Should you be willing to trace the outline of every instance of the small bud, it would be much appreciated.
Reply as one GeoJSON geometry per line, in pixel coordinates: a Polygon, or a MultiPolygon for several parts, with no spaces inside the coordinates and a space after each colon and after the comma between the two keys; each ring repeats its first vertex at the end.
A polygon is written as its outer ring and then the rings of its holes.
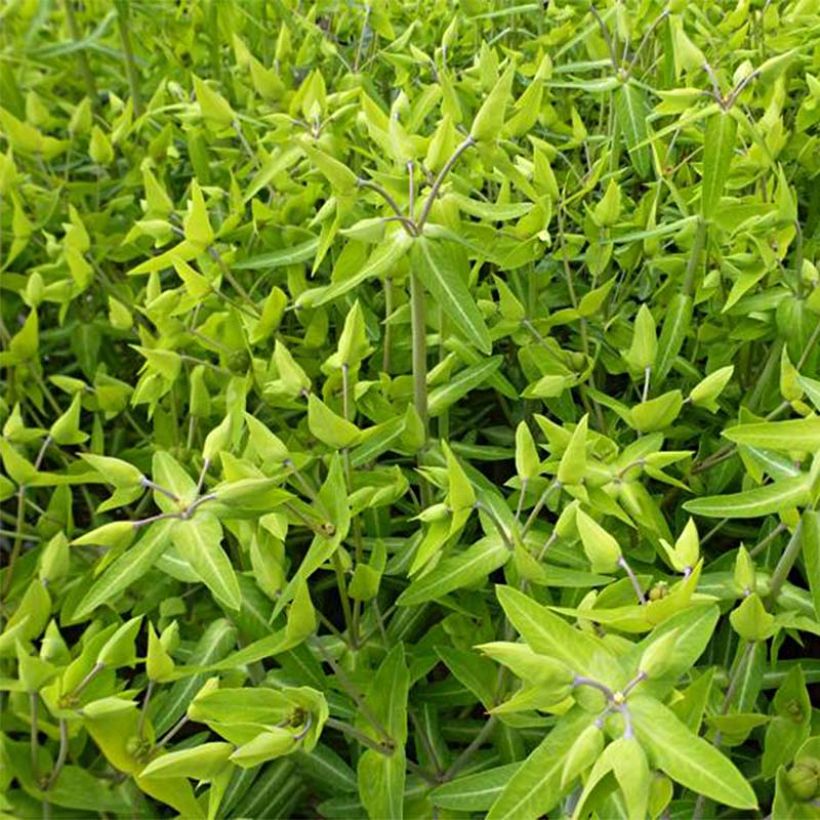
{"type": "Polygon", "coordinates": [[[594,208],[593,215],[593,219],[599,226],[606,227],[613,225],[617,222],[621,212],[620,189],[616,181],[611,179],[604,195],[594,208]]]}
{"type": "Polygon", "coordinates": [[[741,546],[738,551],[735,564],[734,573],[734,579],[735,585],[739,592],[745,596],[756,590],[756,579],[754,563],[751,557],[745,547],[741,546]]]}
{"type": "Polygon", "coordinates": [[[481,651],[508,667],[518,677],[529,683],[543,687],[563,687],[569,685],[572,681],[574,676],[571,670],[562,662],[550,657],[536,653],[525,644],[506,642],[492,642],[478,646],[481,651]]]}
{"type": "Polygon", "coordinates": [[[786,774],[786,781],[790,790],[798,800],[805,801],[811,800],[817,795],[820,782],[818,775],[818,767],[813,759],[798,759],[786,774]]]}
{"type": "Polygon", "coordinates": [[[752,592],[730,615],[730,623],[737,633],[747,641],[758,641],[765,640],[771,636],[774,623],[774,617],[766,611],[758,594],[752,592]]]}
{"type": "Polygon", "coordinates": [[[653,642],[644,652],[638,668],[649,678],[655,678],[662,677],[669,669],[674,659],[676,645],[680,631],[676,628],[669,631],[653,642]]]}
{"type": "Polygon", "coordinates": [[[149,621],[148,628],[148,646],[146,660],[146,672],[150,680],[161,682],[170,678],[175,666],[174,662],[163,645],[161,640],[156,634],[153,626],[149,621]]]}
{"type": "Polygon", "coordinates": [[[136,660],[135,640],[141,624],[142,615],[131,619],[119,627],[111,636],[101,648],[96,660],[96,665],[113,669],[125,666],[133,666],[136,660]]]}
{"type": "Polygon", "coordinates": [[[443,503],[436,503],[423,510],[416,518],[426,523],[429,523],[446,519],[450,514],[450,510],[447,504],[443,503]]]}
{"type": "Polygon", "coordinates": [[[612,572],[616,569],[621,558],[621,550],[616,539],[588,515],[579,509],[576,515],[576,522],[585,553],[590,561],[594,572],[612,572]]]}
{"type": "Polygon", "coordinates": [[[597,725],[593,724],[588,727],[578,736],[567,755],[562,772],[561,785],[562,790],[577,777],[593,765],[600,755],[604,746],[604,735],[597,725]]]}
{"type": "Polygon", "coordinates": [[[528,481],[536,477],[539,471],[540,460],[533,436],[526,422],[522,421],[517,427],[515,437],[515,454],[516,472],[523,481],[528,481]]]}

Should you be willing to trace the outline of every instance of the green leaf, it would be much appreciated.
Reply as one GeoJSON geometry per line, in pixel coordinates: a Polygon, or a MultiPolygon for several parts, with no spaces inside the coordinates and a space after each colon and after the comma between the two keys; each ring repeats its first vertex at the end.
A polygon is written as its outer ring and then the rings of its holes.
{"type": "Polygon", "coordinates": [[[423,236],[413,240],[411,252],[411,264],[427,290],[452,321],[456,330],[485,354],[491,354],[492,342],[484,321],[467,286],[468,267],[465,253],[457,244],[444,240],[433,240],[423,236]]]}
{"type": "Polygon", "coordinates": [[[87,440],[88,435],[82,432],[79,427],[82,395],[78,392],[73,398],[69,408],[53,424],[50,429],[51,438],[59,445],[72,445],[81,443],[87,440]]]}
{"type": "Polygon", "coordinates": [[[399,644],[390,651],[373,677],[366,699],[367,705],[375,717],[387,731],[394,746],[393,754],[385,755],[369,748],[363,753],[358,764],[358,787],[361,800],[371,818],[403,818],[403,805],[406,765],[404,747],[407,736],[407,700],[410,680],[405,660],[403,647],[399,644]]]}
{"type": "Polygon", "coordinates": [[[622,556],[621,549],[616,539],[591,517],[579,509],[576,514],[576,523],[583,546],[584,551],[589,559],[592,567],[593,572],[610,573],[616,570],[622,556]]]}
{"type": "Polygon", "coordinates": [[[486,812],[498,797],[512,777],[522,765],[519,761],[509,764],[463,776],[437,787],[429,794],[433,805],[441,808],[467,812],[486,812]]]}
{"type": "Polygon", "coordinates": [[[738,425],[724,430],[723,435],[733,442],[783,452],[820,452],[820,416],[814,415],[805,418],[782,421],[771,421],[738,425]]]}
{"type": "Polygon", "coordinates": [[[670,301],[666,309],[660,336],[652,375],[654,384],[661,385],[671,369],[676,356],[680,353],[691,325],[693,309],[692,297],[687,294],[675,294],[670,301]]]}
{"type": "Polygon", "coordinates": [[[671,425],[677,418],[683,405],[683,398],[680,390],[672,390],[657,397],[640,403],[632,408],[629,414],[629,418],[632,426],[641,433],[648,433],[665,429],[671,425]]]}
{"type": "Polygon", "coordinates": [[[463,369],[445,383],[431,390],[428,396],[428,413],[430,418],[436,418],[471,391],[486,382],[500,367],[503,360],[501,356],[494,356],[483,360],[477,364],[469,366],[463,369]]]}
{"type": "Polygon", "coordinates": [[[742,603],[730,614],[730,621],[734,629],[745,641],[763,641],[772,636],[774,621],[774,616],[767,612],[758,594],[754,592],[745,598],[742,603]]]}
{"type": "Polygon", "coordinates": [[[230,561],[221,546],[223,533],[219,519],[204,510],[190,519],[177,521],[171,531],[171,537],[182,558],[187,561],[220,603],[233,610],[238,610],[241,602],[239,587],[235,572],[230,561]]]}
{"type": "Polygon", "coordinates": [[[316,438],[328,446],[337,449],[345,449],[353,446],[361,440],[361,431],[352,423],[335,413],[314,394],[309,394],[308,399],[308,425],[311,432],[316,438]]]}
{"type": "Polygon", "coordinates": [[[470,133],[471,137],[477,141],[495,140],[501,132],[504,124],[506,108],[512,98],[512,86],[514,78],[514,66],[511,64],[497,81],[474,117],[470,133]]]}
{"type": "Polygon", "coordinates": [[[100,649],[96,659],[97,664],[113,669],[125,666],[133,666],[136,661],[135,639],[142,623],[142,616],[137,616],[122,624],[111,636],[100,649]]]}
{"type": "MultiPolygon", "coordinates": [[[[157,484],[170,492],[183,502],[190,503],[196,495],[196,484],[187,472],[171,454],[166,451],[156,451],[153,457],[152,464],[152,479],[157,484]]],[[[155,491],[154,498],[158,506],[165,512],[178,512],[178,507],[163,494],[155,491]]]]}
{"type": "Polygon", "coordinates": [[[624,358],[632,370],[639,374],[652,367],[655,361],[657,350],[656,324],[651,312],[646,304],[642,304],[635,318],[633,335],[631,345],[628,352],[624,354],[624,358]]]}
{"type": "Polygon", "coordinates": [[[635,694],[628,701],[637,737],[647,750],[653,763],[671,778],[682,785],[719,803],[741,809],[757,809],[757,799],[751,787],[733,763],[708,742],[689,731],[671,710],[651,697],[635,694]]]}
{"type": "Polygon", "coordinates": [[[522,420],[516,428],[515,439],[515,455],[516,471],[521,481],[528,481],[538,476],[540,465],[540,460],[533,436],[526,422],[522,420]]]}
{"type": "Polygon", "coordinates": [[[707,121],[704,133],[703,176],[701,194],[701,214],[708,219],[713,218],[718,207],[730,172],[737,132],[737,122],[731,114],[721,110],[711,116],[707,121]]]}
{"type": "Polygon", "coordinates": [[[734,366],[730,366],[720,368],[707,376],[702,380],[690,391],[689,399],[695,406],[703,406],[715,413],[719,407],[715,400],[729,382],[734,372],[734,366]]]}
{"type": "Polygon", "coordinates": [[[147,573],[159,557],[167,548],[171,541],[171,532],[174,522],[167,520],[157,522],[149,526],[138,542],[106,568],[102,575],[94,581],[77,606],[73,614],[73,620],[83,620],[96,609],[105,603],[115,600],[121,593],[147,573]]]}
{"type": "Polygon", "coordinates": [[[577,424],[567,445],[562,455],[556,475],[557,481],[563,485],[580,483],[586,471],[586,449],[588,422],[588,417],[586,413],[577,424]]]}
{"type": "Polygon", "coordinates": [[[807,474],[794,478],[782,480],[769,485],[734,494],[719,496],[709,496],[690,500],[683,505],[687,512],[705,517],[732,518],[753,518],[786,511],[810,503],[810,478],[807,474]]]}
{"type": "Polygon", "coordinates": [[[307,144],[303,144],[302,148],[313,163],[331,184],[333,188],[344,194],[352,193],[357,188],[358,179],[355,173],[346,165],[330,155],[307,144]]]}
{"type": "Polygon", "coordinates": [[[117,487],[130,487],[136,485],[140,485],[144,477],[140,469],[126,461],[121,459],[81,452],[80,457],[95,469],[109,483],[117,487]]]}
{"type": "Polygon", "coordinates": [[[649,176],[651,169],[651,160],[649,148],[646,144],[649,136],[647,124],[649,117],[649,110],[644,90],[632,82],[628,81],[619,85],[614,92],[614,102],[617,121],[623,136],[634,168],[640,178],[645,179],[649,176]]]}
{"type": "Polygon", "coordinates": [[[415,606],[426,601],[438,599],[453,591],[473,584],[478,580],[486,577],[506,563],[511,554],[507,546],[499,537],[489,536],[481,540],[463,552],[444,559],[429,572],[411,583],[397,599],[397,604],[401,606],[415,606]]]}
{"type": "Polygon", "coordinates": [[[558,803],[563,794],[561,786],[561,776],[566,756],[579,734],[593,721],[595,716],[577,707],[560,720],[512,776],[490,809],[486,820],[533,820],[550,812],[558,803]]]}
{"type": "Polygon", "coordinates": [[[802,553],[805,566],[805,574],[810,590],[816,619],[820,620],[820,513],[812,510],[806,510],[803,514],[801,525],[802,553]]]}
{"type": "Polygon", "coordinates": [[[369,279],[389,274],[398,264],[411,248],[413,240],[403,229],[399,229],[385,238],[372,252],[365,263],[353,274],[333,282],[328,286],[303,293],[297,301],[297,306],[309,308],[318,307],[340,297],[369,279]]]}
{"type": "MultiPolygon", "coordinates": [[[[185,240],[190,243],[198,250],[202,250],[210,246],[214,239],[214,233],[211,226],[207,209],[201,189],[196,179],[191,181],[191,206],[184,220],[184,228],[185,240]]],[[[186,259],[181,252],[180,258],[186,259]]]]}
{"type": "Polygon", "coordinates": [[[262,254],[233,263],[232,267],[236,270],[271,270],[308,261],[314,257],[319,241],[316,237],[299,244],[290,246],[279,250],[262,254]]]}
{"type": "Polygon", "coordinates": [[[161,755],[150,762],[141,773],[142,777],[167,778],[172,777],[185,777],[207,782],[213,780],[225,767],[234,749],[233,744],[221,742],[208,742],[194,748],[184,749],[161,755]]]}
{"type": "Polygon", "coordinates": [[[536,652],[562,660],[577,674],[585,674],[592,671],[593,659],[596,655],[608,654],[601,644],[593,637],[575,628],[545,607],[541,606],[521,592],[509,586],[497,586],[496,591],[499,600],[509,620],[529,646],[536,652]]]}
{"type": "Polygon", "coordinates": [[[193,81],[196,97],[203,118],[209,126],[219,129],[225,128],[231,125],[236,117],[229,104],[219,92],[213,90],[194,74],[193,81]]]}

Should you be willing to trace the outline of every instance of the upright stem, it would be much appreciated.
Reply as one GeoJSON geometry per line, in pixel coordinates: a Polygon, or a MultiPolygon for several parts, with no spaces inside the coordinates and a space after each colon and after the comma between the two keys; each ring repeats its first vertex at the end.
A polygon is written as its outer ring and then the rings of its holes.
{"type": "Polygon", "coordinates": [[[349,639],[352,648],[356,648],[357,644],[357,638],[351,605],[347,590],[343,566],[337,550],[333,555],[332,559],[332,563],[336,577],[339,594],[345,623],[348,631],[349,639]]]}
{"type": "Polygon", "coordinates": [[[457,773],[467,764],[475,753],[488,738],[494,729],[497,722],[496,715],[491,715],[485,724],[473,740],[464,750],[447,770],[442,778],[445,782],[454,778],[457,773]]]}
{"type": "Polygon", "coordinates": [[[628,563],[622,556],[618,561],[619,566],[622,568],[627,575],[632,585],[640,604],[642,605],[646,604],[646,599],[637,577],[628,563]]]}
{"type": "Polygon", "coordinates": [[[560,489],[561,483],[556,479],[542,493],[532,510],[520,533],[522,540],[526,534],[535,522],[540,512],[552,493],[556,489],[560,489]]]}
{"type": "Polygon", "coordinates": [[[468,135],[457,147],[445,164],[434,181],[416,225],[417,232],[420,234],[439,191],[442,184],[447,175],[463,152],[476,143],[472,136],[468,135]]]}
{"type": "Polygon", "coordinates": [[[60,719],[59,723],[60,743],[58,757],[44,790],[48,791],[55,785],[64,766],[68,755],[68,726],[65,719],[60,719]]]}
{"type": "Polygon", "coordinates": [[[686,270],[683,288],[684,295],[691,295],[694,289],[694,283],[702,251],[704,246],[706,235],[706,222],[701,219],[698,223],[686,270]]]}
{"type": "Polygon", "coordinates": [[[25,492],[26,488],[25,484],[21,484],[18,489],[17,496],[17,510],[14,530],[17,534],[15,538],[9,559],[0,597],[4,598],[11,588],[14,574],[15,564],[21,552],[23,541],[22,535],[24,524],[25,502],[25,492]]]}
{"type": "Polygon", "coordinates": [[[389,321],[388,321],[393,311],[393,282],[392,278],[388,276],[384,281],[385,313],[384,345],[382,367],[383,372],[390,374],[390,352],[392,332],[391,331],[392,327],[389,321]]]}
{"type": "MultiPolygon", "coordinates": [[[[344,362],[341,369],[343,389],[343,417],[348,421],[352,420],[350,377],[349,364],[344,362]]],[[[360,519],[357,515],[351,523],[355,547],[355,558],[357,566],[364,561],[364,552],[360,519]]],[[[350,624],[350,642],[354,647],[358,645],[359,635],[359,626],[361,611],[361,604],[360,600],[354,600],[352,610],[350,624]]],[[[344,448],[343,455],[347,492],[351,493],[353,489],[352,470],[349,448],[344,448]]]]}
{"type": "Polygon", "coordinates": [[[796,527],[788,544],[782,554],[771,576],[770,587],[768,598],[768,610],[773,608],[784,584],[802,548],[802,534],[803,524],[802,519],[796,527]]]}
{"type": "MultiPolygon", "coordinates": [[[[413,391],[415,408],[423,424],[423,446],[426,446],[429,435],[429,424],[427,382],[427,360],[425,310],[425,298],[423,285],[415,272],[411,272],[410,277],[412,357],[413,391]]],[[[431,498],[430,487],[422,477],[421,486],[422,506],[429,506],[431,498]]]]}
{"type": "MultiPolygon", "coordinates": [[[[96,97],[97,93],[95,80],[88,61],[86,53],[84,49],[78,49],[76,53],[78,65],[86,87],[86,92],[90,98],[93,106],[96,105],[96,97]]],[[[72,0],[64,0],[63,4],[66,20],[70,35],[73,41],[77,42],[81,40],[80,31],[74,13],[72,4],[72,0]]]]}
{"type": "Polygon", "coordinates": [[[39,694],[36,692],[29,692],[30,708],[30,718],[31,722],[30,731],[30,746],[32,769],[35,781],[38,780],[39,760],[38,737],[38,712],[39,694]]]}
{"type": "Polygon", "coordinates": [[[139,86],[139,78],[131,42],[129,26],[129,11],[128,2],[117,2],[117,19],[120,38],[125,59],[126,72],[133,105],[133,110],[136,117],[141,116],[143,109],[139,86]]]}
{"type": "Polygon", "coordinates": [[[149,680],[140,712],[137,729],[137,734],[141,740],[143,738],[145,722],[147,716],[147,712],[153,691],[154,685],[154,680],[149,680]]]}
{"type": "Polygon", "coordinates": [[[424,439],[426,444],[429,433],[428,401],[427,388],[427,355],[426,340],[425,299],[424,288],[416,273],[412,271],[410,279],[412,355],[413,391],[415,408],[424,425],[424,439]]]}
{"type": "Polygon", "coordinates": [[[492,509],[487,505],[480,501],[475,501],[475,509],[485,513],[491,521],[510,552],[514,552],[514,545],[509,535],[500,521],[492,509]]]}
{"type": "Polygon", "coordinates": [[[385,202],[394,212],[399,220],[410,235],[415,235],[415,227],[411,219],[404,215],[399,205],[389,192],[381,185],[371,180],[363,179],[358,179],[358,186],[372,190],[379,194],[385,202]]]}
{"type": "MultiPolygon", "coordinates": [[[[723,716],[728,713],[746,667],[750,660],[755,645],[755,641],[746,641],[738,656],[737,662],[732,672],[719,714],[723,716]]],[[[705,810],[706,797],[702,794],[697,797],[692,816],[693,820],[701,820],[705,810]]],[[[718,729],[712,741],[712,746],[719,747],[722,742],[722,732],[718,729]]]]}

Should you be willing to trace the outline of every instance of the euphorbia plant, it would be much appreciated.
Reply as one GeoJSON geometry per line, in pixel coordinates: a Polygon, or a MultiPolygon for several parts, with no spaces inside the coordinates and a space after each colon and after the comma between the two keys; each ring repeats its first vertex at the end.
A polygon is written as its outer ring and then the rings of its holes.
{"type": "Polygon", "coordinates": [[[0,460],[0,616],[0,812],[13,816],[353,817],[507,817],[818,816],[817,638],[820,627],[820,278],[817,272],[817,9],[808,0],[687,4],[448,2],[190,2],[179,6],[87,0],[84,5],[14,2],[2,14],[0,77],[0,460]]]}

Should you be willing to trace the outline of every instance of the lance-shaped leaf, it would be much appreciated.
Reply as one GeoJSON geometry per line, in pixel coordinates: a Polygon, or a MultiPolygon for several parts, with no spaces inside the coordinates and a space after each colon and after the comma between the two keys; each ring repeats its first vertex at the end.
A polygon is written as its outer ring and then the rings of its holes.
{"type": "Polygon", "coordinates": [[[803,540],[802,553],[805,566],[805,574],[809,585],[816,618],[820,620],[820,512],[805,510],[801,525],[801,536],[803,540]]]}
{"type": "Polygon", "coordinates": [[[193,518],[176,522],[171,531],[171,537],[182,558],[187,561],[209,589],[217,600],[232,610],[238,610],[241,603],[239,586],[235,572],[228,557],[221,546],[223,533],[219,519],[204,510],[193,518]]]}
{"type": "Polygon", "coordinates": [[[124,460],[100,455],[83,453],[79,456],[95,469],[109,483],[119,488],[124,488],[139,485],[144,477],[140,469],[124,460]]]}
{"type": "Polygon", "coordinates": [[[644,90],[628,81],[618,86],[614,93],[614,99],[615,111],[618,125],[622,133],[634,168],[640,178],[645,179],[649,176],[651,168],[651,159],[648,144],[648,125],[649,109],[644,90]]]}
{"type": "Polygon", "coordinates": [[[615,571],[622,556],[621,549],[616,539],[591,517],[579,508],[576,513],[576,523],[585,553],[589,559],[594,572],[610,573],[615,571]]]}
{"type": "Polygon", "coordinates": [[[556,477],[562,485],[571,485],[580,483],[586,470],[586,446],[588,417],[586,413],[577,424],[568,444],[561,457],[556,477]]]}
{"type": "Polygon", "coordinates": [[[475,507],[476,497],[473,486],[458,459],[446,443],[442,443],[447,463],[447,472],[448,490],[446,500],[452,515],[450,530],[451,535],[461,529],[475,507]]]}
{"type": "Polygon", "coordinates": [[[523,593],[511,587],[500,585],[497,589],[497,596],[508,618],[524,640],[534,651],[563,661],[577,674],[585,674],[592,669],[593,659],[596,655],[606,658],[609,654],[605,646],[590,634],[582,632],[545,607],[538,604],[523,593]]]}
{"type": "MultiPolygon", "coordinates": [[[[389,756],[368,748],[362,755],[358,765],[358,785],[360,798],[371,818],[401,818],[403,814],[404,787],[406,775],[405,744],[407,737],[407,702],[410,679],[406,665],[403,647],[400,643],[390,651],[373,677],[366,699],[366,703],[370,711],[389,734],[389,738],[378,738],[392,743],[393,751],[389,756]]],[[[367,724],[370,735],[374,731],[367,724]]]]}
{"type": "Polygon", "coordinates": [[[635,318],[633,335],[631,345],[628,351],[623,355],[630,368],[638,374],[653,366],[657,352],[657,341],[655,320],[647,304],[642,304],[635,318]]]}
{"type": "Polygon", "coordinates": [[[452,322],[455,329],[485,354],[491,353],[492,345],[488,330],[467,285],[468,263],[464,249],[455,243],[447,240],[435,240],[422,236],[413,240],[411,252],[411,265],[413,272],[419,276],[425,287],[452,322]]]}
{"type": "Polygon", "coordinates": [[[72,445],[81,443],[88,439],[88,435],[79,429],[82,394],[78,392],[74,396],[69,407],[53,424],[50,429],[51,438],[59,445],[72,445]]]}
{"type": "Polygon", "coordinates": [[[312,162],[332,185],[334,189],[343,194],[352,193],[357,187],[358,179],[355,173],[345,164],[326,153],[306,143],[302,147],[312,162]]]}
{"type": "Polygon", "coordinates": [[[178,750],[162,755],[151,761],[141,773],[143,777],[165,778],[174,777],[185,777],[207,782],[213,780],[225,767],[234,749],[233,744],[222,742],[208,742],[192,748],[178,750]]]}
{"type": "Polygon", "coordinates": [[[813,415],[805,418],[782,421],[770,421],[741,424],[723,431],[724,436],[735,443],[783,452],[820,452],[820,416],[813,415]]]}
{"type": "Polygon", "coordinates": [[[81,600],[73,614],[73,620],[82,620],[104,603],[114,600],[125,590],[148,572],[159,557],[169,546],[171,539],[170,532],[175,522],[168,520],[153,523],[134,547],[128,550],[107,567],[101,576],[97,578],[81,600]]]}
{"type": "Polygon", "coordinates": [[[692,297],[687,294],[675,294],[670,301],[665,312],[652,375],[654,384],[661,384],[669,372],[676,356],[680,353],[691,325],[693,306],[692,297]]]}
{"type": "Polygon", "coordinates": [[[637,737],[647,750],[654,765],[683,786],[725,805],[741,809],[756,809],[757,799],[750,785],[730,760],[711,744],[691,732],[668,707],[651,697],[635,694],[627,700],[637,737]]]}
{"type": "Polygon", "coordinates": [[[486,382],[498,371],[503,361],[502,356],[493,356],[465,368],[457,373],[453,378],[431,390],[428,397],[428,414],[430,418],[436,418],[472,390],[486,382]]]}
{"type": "Polygon", "coordinates": [[[430,794],[430,798],[434,805],[442,808],[460,811],[485,812],[489,809],[507,785],[513,775],[518,771],[522,764],[518,762],[459,777],[434,789],[430,794]]]}
{"type": "Polygon", "coordinates": [[[538,475],[540,464],[537,448],[531,432],[526,422],[522,420],[516,428],[515,439],[515,457],[516,471],[520,479],[524,481],[529,481],[538,475]]]}
{"type": "Polygon", "coordinates": [[[230,105],[220,93],[212,89],[198,77],[194,75],[193,80],[196,97],[203,118],[210,127],[220,129],[230,126],[236,118],[235,114],[230,105]]]}
{"type": "Polygon", "coordinates": [[[765,486],[734,494],[718,496],[709,496],[688,501],[684,505],[684,509],[688,512],[706,517],[733,518],[754,518],[776,513],[781,513],[808,504],[810,500],[810,477],[807,473],[797,477],[786,479],[765,486]]]}
{"type": "Polygon", "coordinates": [[[576,707],[561,719],[509,780],[505,787],[492,806],[487,816],[488,820],[532,820],[550,812],[558,803],[564,792],[561,786],[561,778],[566,756],[580,733],[594,720],[594,715],[576,707]]]}
{"type": "Polygon", "coordinates": [[[351,447],[358,443],[361,438],[361,431],[352,423],[335,413],[314,394],[310,394],[308,398],[308,425],[311,432],[318,440],[335,449],[343,449],[351,447]]]}
{"type": "Polygon", "coordinates": [[[365,263],[353,273],[331,283],[330,285],[304,292],[297,300],[297,307],[311,308],[320,306],[341,296],[369,279],[389,274],[408,252],[413,242],[412,238],[402,229],[398,229],[383,240],[372,252],[365,263]]]}
{"type": "Polygon", "coordinates": [[[122,624],[110,637],[100,649],[96,659],[96,664],[114,669],[123,666],[133,666],[136,660],[135,640],[141,624],[142,616],[137,616],[122,624]]]}
{"type": "Polygon", "coordinates": [[[511,101],[514,76],[514,66],[511,64],[497,81],[492,89],[483,102],[473,121],[470,134],[476,141],[484,141],[496,139],[500,133],[504,124],[506,108],[511,101]]]}
{"type": "Polygon", "coordinates": [[[737,132],[737,122],[731,113],[721,110],[711,116],[707,121],[704,135],[703,176],[701,194],[701,214],[708,219],[714,217],[716,212],[728,178],[731,166],[737,132]]]}
{"type": "Polygon", "coordinates": [[[413,606],[431,600],[437,599],[457,589],[472,585],[504,565],[511,556],[509,549],[498,536],[488,536],[461,553],[445,558],[428,573],[411,583],[398,598],[397,604],[401,606],[413,606]]]}

